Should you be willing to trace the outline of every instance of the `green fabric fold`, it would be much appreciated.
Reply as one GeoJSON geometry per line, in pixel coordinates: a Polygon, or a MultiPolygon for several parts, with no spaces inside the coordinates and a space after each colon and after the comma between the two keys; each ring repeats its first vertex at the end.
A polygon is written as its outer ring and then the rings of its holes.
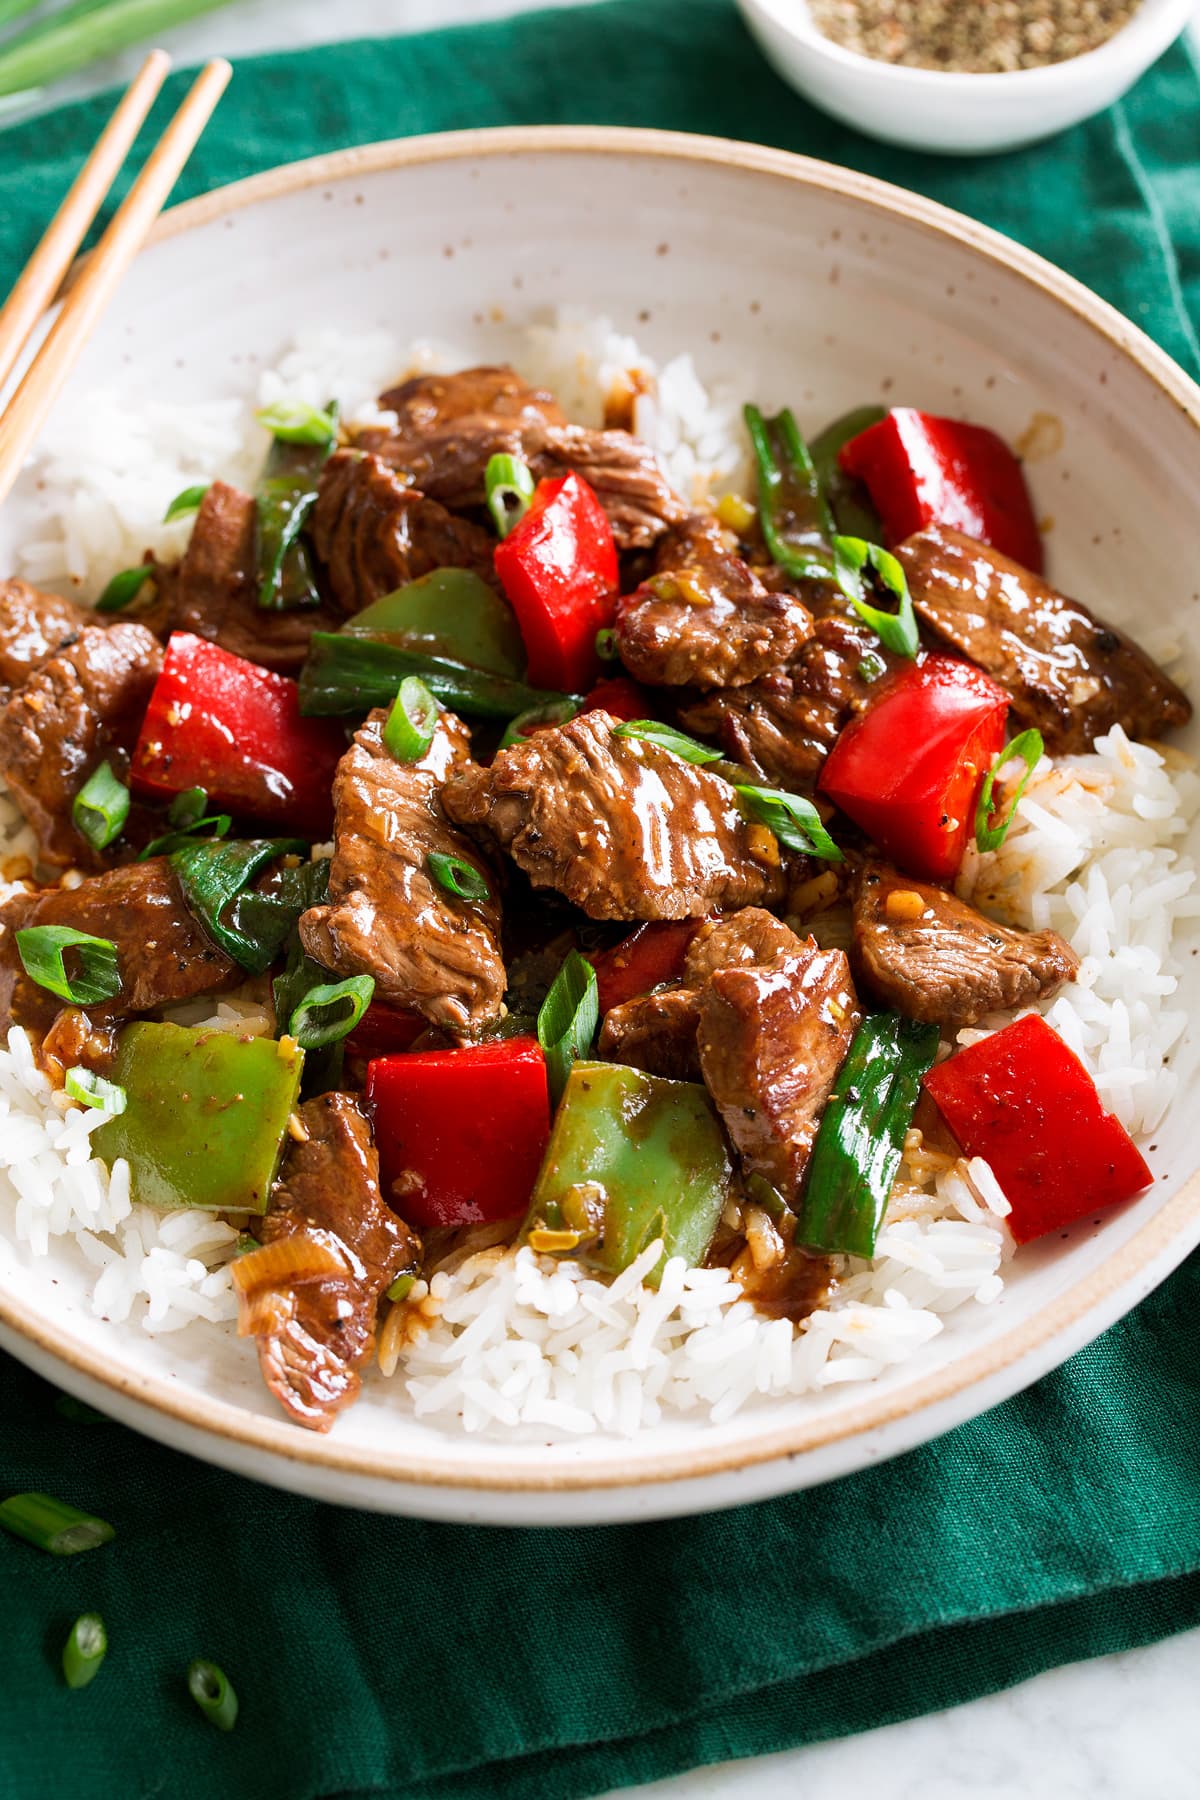
{"type": "MultiPolygon", "coordinates": [[[[1101,1654],[1200,1624],[1200,1370],[1194,1352],[1200,1261],[1196,1256],[1133,1314],[1030,1391],[910,1455],[819,1490],[692,1521],[547,1533],[448,1527],[324,1507],[216,1472],[115,1427],[63,1421],[47,1386],[7,1359],[0,1394],[0,1486],[46,1489],[113,1520],[119,1537],[101,1551],[59,1563],[7,1538],[0,1545],[8,1625],[0,1651],[0,1792],[9,1800],[70,1793],[111,1800],[307,1800],[370,1795],[382,1800],[568,1800],[708,1762],[846,1734],[972,1698],[1065,1660],[1101,1654]],[[64,1689],[56,1662],[72,1618],[85,1609],[104,1614],[112,1647],[100,1677],[80,1694],[64,1689]],[[239,1690],[242,1716],[229,1738],[209,1729],[186,1696],[185,1668],[194,1655],[218,1660],[239,1690]]],[[[389,136],[486,124],[567,121],[643,124],[758,139],[865,169],[959,207],[1052,257],[1113,301],[1195,373],[1200,302],[1200,181],[1183,126],[1200,103],[1196,73],[1184,48],[1173,49],[1118,108],[1044,146],[990,160],[955,162],[891,150],[825,119],[771,76],[726,0],[622,1],[424,36],[245,61],[180,185],[179,198],[297,156],[389,136]]],[[[113,103],[103,95],[0,133],[0,225],[7,269],[19,267],[113,103]]],[[[175,76],[148,129],[157,130],[186,81],[175,76]]]]}

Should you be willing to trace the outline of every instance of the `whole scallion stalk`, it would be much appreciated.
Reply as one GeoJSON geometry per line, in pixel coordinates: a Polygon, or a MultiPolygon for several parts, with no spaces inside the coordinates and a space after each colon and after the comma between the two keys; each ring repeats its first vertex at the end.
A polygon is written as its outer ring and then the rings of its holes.
{"type": "MultiPolygon", "coordinates": [[[[114,0],[98,8],[94,0],[79,0],[31,24],[0,48],[0,96],[44,86],[94,62],[161,35],[165,31],[217,9],[227,0],[114,0]]],[[[0,24],[30,9],[27,0],[0,0],[0,24]]]]}

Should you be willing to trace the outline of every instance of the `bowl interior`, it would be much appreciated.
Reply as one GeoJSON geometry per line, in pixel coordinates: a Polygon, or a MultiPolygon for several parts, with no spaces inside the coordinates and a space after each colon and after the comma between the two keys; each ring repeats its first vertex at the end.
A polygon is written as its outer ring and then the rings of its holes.
{"type": "MultiPolygon", "coordinates": [[[[637,134],[490,134],[327,159],[326,167],[249,184],[250,203],[227,205],[219,195],[184,208],[137,263],[71,381],[76,393],[103,383],[140,402],[253,393],[256,372],[298,332],[327,325],[452,340],[481,360],[513,356],[521,328],[564,304],[604,313],[662,360],[689,349],[703,375],[769,407],[789,404],[811,429],[854,404],[875,400],[971,417],[1016,440],[1039,413],[1060,422],[1061,447],[1028,469],[1039,513],[1049,518],[1052,578],[1135,631],[1169,623],[1190,640],[1200,611],[1191,526],[1200,508],[1200,455],[1182,376],[1170,392],[1150,369],[1169,370],[1127,327],[1106,336],[1099,305],[1081,308],[1029,275],[1033,262],[969,226],[956,237],[926,205],[864,180],[778,155],[637,134]]],[[[816,1479],[888,1446],[829,1456],[821,1447],[861,1420],[911,1441],[926,1429],[912,1411],[923,1380],[945,1391],[1003,1371],[1018,1339],[1029,1351],[1053,1312],[1061,1333],[1036,1352],[1026,1378],[1066,1353],[1070,1323],[1115,1283],[1127,1248],[1196,1166],[1196,1127],[1187,1104],[1176,1104],[1155,1140],[1156,1188],[1131,1206],[1021,1255],[1001,1300],[969,1321],[959,1313],[925,1353],[871,1390],[750,1409],[723,1426],[680,1420],[633,1444],[608,1439],[521,1447],[435,1433],[407,1417],[396,1388],[376,1378],[326,1441],[282,1423],[259,1382],[254,1354],[226,1328],[194,1327],[163,1338],[93,1318],[83,1304],[84,1265],[64,1252],[38,1262],[0,1241],[0,1316],[8,1343],[35,1341],[65,1362],[64,1383],[110,1379],[156,1411],[139,1422],[206,1455],[339,1498],[456,1516],[598,1517],[597,1489],[609,1485],[625,1495],[607,1513],[656,1509],[638,1484],[671,1475],[713,1475],[700,1500],[728,1499],[719,1474],[791,1444],[805,1455],[760,1471],[736,1498],[816,1479]],[[535,1488],[558,1492],[539,1511],[535,1488]],[[509,1491],[500,1512],[489,1489],[509,1491]]],[[[0,521],[0,567],[29,523],[28,497],[18,496],[0,521]]],[[[1177,1261],[1196,1232],[1181,1218],[1160,1257],[1177,1261]]],[[[1200,958],[1189,958],[1182,1004],[1200,1005],[1200,958]]],[[[994,1382],[958,1402],[958,1417],[997,1397],[994,1382]]],[[[1178,1068],[1190,1079],[1196,1050],[1185,1047],[1178,1068]]]]}

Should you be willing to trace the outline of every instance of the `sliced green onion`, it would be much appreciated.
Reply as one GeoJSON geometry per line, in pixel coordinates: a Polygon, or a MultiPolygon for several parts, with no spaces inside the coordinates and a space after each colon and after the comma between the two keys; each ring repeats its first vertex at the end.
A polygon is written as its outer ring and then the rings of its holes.
{"type": "Polygon", "coordinates": [[[427,866],[431,875],[443,889],[455,897],[472,902],[481,902],[490,898],[490,886],[483,874],[471,863],[464,859],[439,852],[430,852],[427,857],[427,866]]]}
{"type": "Polygon", "coordinates": [[[112,577],[97,600],[95,610],[106,613],[123,610],[137,595],[146,582],[154,577],[155,571],[153,564],[142,564],[119,572],[112,577]]]}
{"type": "Polygon", "coordinates": [[[126,1090],[118,1084],[109,1081],[83,1066],[74,1066],[65,1073],[64,1088],[68,1096],[87,1108],[100,1109],[114,1115],[125,1112],[127,1104],[126,1090]]]}
{"type": "Polygon", "coordinates": [[[398,1276],[385,1291],[388,1299],[394,1303],[403,1301],[408,1295],[415,1283],[416,1277],[409,1272],[398,1276]]]}
{"type": "Polygon", "coordinates": [[[179,829],[185,830],[197,823],[204,814],[208,804],[208,793],[203,787],[196,786],[175,795],[168,806],[167,815],[170,824],[179,829]]]}
{"type": "Polygon", "coordinates": [[[534,495],[536,483],[528,465],[520,459],[507,454],[499,453],[490,456],[485,473],[486,502],[499,536],[505,538],[527,511],[534,495]]]}
{"type": "Polygon", "coordinates": [[[835,577],[842,591],[858,615],[876,633],[887,648],[910,659],[915,659],[919,645],[918,628],[904,571],[897,559],[879,546],[858,538],[835,536],[833,540],[835,577]],[[862,571],[868,566],[897,601],[897,609],[894,613],[871,605],[866,599],[862,571]]]}
{"type": "Polygon", "coordinates": [[[76,1396],[66,1393],[59,1393],[55,1399],[55,1411],[61,1417],[73,1423],[98,1424],[108,1424],[113,1422],[108,1416],[79,1400],[76,1396]]]}
{"type": "Polygon", "coordinates": [[[0,1503],[0,1527],[53,1555],[64,1556],[85,1552],[110,1541],[115,1535],[114,1528],[106,1522],[43,1493],[31,1492],[11,1496],[0,1503]]]}
{"type": "Polygon", "coordinates": [[[375,985],[374,978],[366,974],[311,988],[291,1015],[286,1032],[306,1051],[340,1041],[348,1035],[360,1021],[371,1001],[375,985]]]}
{"type": "Polygon", "coordinates": [[[87,1686],[98,1673],[108,1648],[107,1634],[102,1618],[97,1613],[85,1613],[77,1618],[65,1643],[62,1654],[62,1668],[68,1687],[78,1689],[87,1686]]]}
{"type": "Polygon", "coordinates": [[[572,950],[562,964],[544,1000],[537,1019],[537,1037],[545,1056],[552,1105],[557,1105],[575,1061],[589,1056],[599,1020],[598,989],[595,968],[576,950],[572,950]]]}
{"type": "Polygon", "coordinates": [[[743,414],[752,447],[757,473],[759,522],[766,547],[776,565],[795,577],[828,579],[830,574],[828,544],[834,528],[805,442],[789,408],[766,420],[758,406],[746,405],[743,414]]]}
{"type": "Polygon", "coordinates": [[[26,973],[38,985],[75,1005],[86,1006],[112,998],[121,991],[122,984],[115,944],[110,940],[89,935],[68,926],[43,925],[18,930],[15,935],[17,950],[26,973]],[[73,977],[68,975],[64,961],[64,951],[74,950],[80,972],[73,977]]]}
{"type": "Polygon", "coordinates": [[[572,698],[564,697],[524,711],[510,721],[500,741],[499,749],[504,749],[525,742],[532,727],[561,725],[576,717],[580,704],[572,698]]]}
{"type": "Polygon", "coordinates": [[[723,760],[723,753],[688,736],[661,722],[649,718],[626,722],[614,728],[613,735],[617,737],[644,740],[666,750],[690,763],[700,765],[723,760]]]}
{"type": "Polygon", "coordinates": [[[1035,728],[1030,728],[1015,736],[999,755],[986,775],[981,788],[975,819],[975,835],[978,849],[983,852],[995,851],[1003,843],[1015,816],[1017,806],[1044,751],[1042,734],[1035,728]],[[1007,814],[994,824],[990,823],[996,777],[1005,763],[1015,758],[1023,759],[1025,771],[1013,793],[1007,814]]]}
{"type": "Polygon", "coordinates": [[[735,785],[734,791],[741,801],[744,814],[751,819],[768,827],[783,846],[794,851],[833,862],[844,861],[843,854],[829,834],[815,806],[809,801],[793,793],[747,785],[735,785]]]}
{"type": "Polygon", "coordinates": [[[252,929],[251,909],[225,917],[226,910],[243,897],[255,878],[270,862],[286,854],[307,852],[308,846],[302,839],[219,840],[189,837],[169,857],[187,904],[211,939],[236,962],[251,973],[262,973],[271,965],[293,921],[295,907],[283,907],[268,896],[253,896],[262,902],[261,919],[256,913],[252,929]]]}
{"type": "Polygon", "coordinates": [[[865,682],[872,683],[886,673],[887,665],[883,658],[872,650],[867,650],[864,654],[857,668],[857,675],[865,682]]]}
{"type": "Polygon", "coordinates": [[[150,841],[139,853],[137,860],[143,862],[159,855],[169,855],[195,839],[213,840],[225,837],[231,828],[232,820],[230,815],[222,813],[200,818],[184,829],[163,834],[150,841]]]}
{"type": "Polygon", "coordinates": [[[209,484],[201,484],[186,488],[176,495],[167,508],[163,516],[163,524],[168,523],[198,511],[209,489],[209,484]]]}
{"type": "Polygon", "coordinates": [[[206,1660],[196,1659],[188,1667],[187,1678],[189,1691],[196,1704],[212,1724],[222,1731],[232,1731],[238,1715],[238,1700],[235,1691],[218,1665],[206,1660]]]}
{"type": "Polygon", "coordinates": [[[332,411],[323,411],[302,401],[283,400],[255,412],[256,421],[284,443],[316,445],[330,444],[336,433],[336,419],[332,411]]]}
{"type": "Polygon", "coordinates": [[[383,744],[398,761],[408,763],[418,760],[428,749],[434,737],[440,706],[424,682],[415,676],[408,676],[401,683],[383,729],[383,744]]]}
{"type": "Polygon", "coordinates": [[[595,640],[595,651],[597,656],[602,662],[611,663],[619,661],[619,653],[615,629],[611,627],[606,627],[597,632],[595,640]]]}
{"type": "Polygon", "coordinates": [[[72,818],[75,829],[96,852],[107,848],[121,833],[127,819],[130,807],[130,792],[114,773],[107,760],[93,771],[72,802],[72,818]]]}
{"type": "Polygon", "coordinates": [[[569,698],[484,669],[405,649],[394,643],[359,637],[351,631],[340,633],[315,632],[311,638],[309,656],[299,679],[301,715],[306,716],[362,715],[376,706],[390,706],[405,675],[418,674],[441,703],[459,712],[507,720],[522,712],[569,698]]]}

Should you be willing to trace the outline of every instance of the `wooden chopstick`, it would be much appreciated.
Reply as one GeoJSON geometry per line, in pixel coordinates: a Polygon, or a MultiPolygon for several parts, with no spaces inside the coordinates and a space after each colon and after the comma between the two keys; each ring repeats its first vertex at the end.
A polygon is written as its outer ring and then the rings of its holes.
{"type": "Polygon", "coordinates": [[[6,380],[37,323],[53,299],[156,98],[171,64],[165,52],[156,49],[150,53],[87,159],[0,312],[0,387],[6,380]]]}
{"type": "Polygon", "coordinates": [[[220,58],[205,65],[65,298],[60,313],[0,419],[0,502],[8,494],[40,427],[101,314],[156,219],[229,80],[232,71],[228,62],[220,58]]]}

